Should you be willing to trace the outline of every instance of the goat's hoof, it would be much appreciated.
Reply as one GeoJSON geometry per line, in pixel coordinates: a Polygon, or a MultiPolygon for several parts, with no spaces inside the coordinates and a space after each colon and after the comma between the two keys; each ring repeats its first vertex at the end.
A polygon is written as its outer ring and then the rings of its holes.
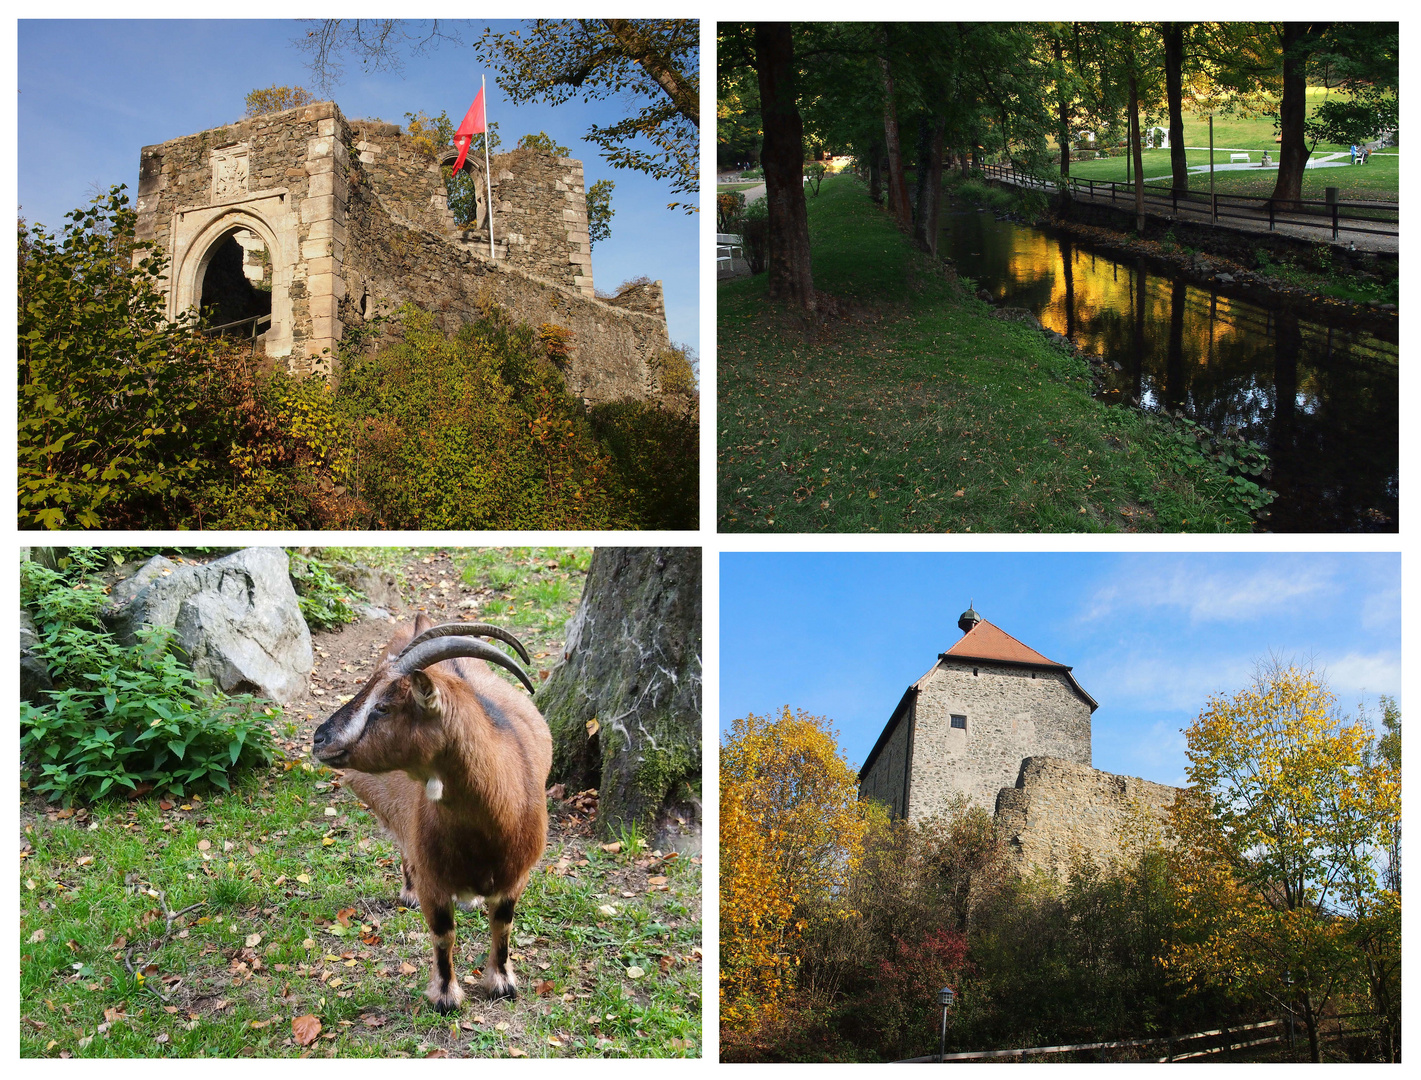
{"type": "Polygon", "coordinates": [[[442,988],[437,981],[431,981],[426,991],[425,997],[439,1014],[447,1014],[458,1011],[463,1001],[464,996],[463,991],[457,982],[452,980],[442,988]]]}
{"type": "Polygon", "coordinates": [[[402,891],[399,896],[398,901],[399,905],[411,910],[419,910],[419,902],[417,897],[414,893],[402,891]]]}
{"type": "Polygon", "coordinates": [[[500,976],[491,974],[478,985],[478,991],[481,997],[491,1000],[516,1000],[518,996],[516,981],[510,976],[500,976]]]}

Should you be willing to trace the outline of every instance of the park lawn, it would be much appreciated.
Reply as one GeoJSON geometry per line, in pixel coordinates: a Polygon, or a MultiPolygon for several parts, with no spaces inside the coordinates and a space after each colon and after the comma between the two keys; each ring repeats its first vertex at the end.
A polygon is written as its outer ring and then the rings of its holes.
{"type": "Polygon", "coordinates": [[[819,197],[808,200],[816,287],[848,309],[817,335],[787,323],[767,304],[765,275],[723,283],[718,294],[719,526],[726,532],[1092,531],[1248,531],[1252,518],[1227,500],[1225,477],[1171,465],[1162,423],[1147,415],[1094,401],[1085,362],[1048,342],[1039,330],[1003,318],[945,277],[939,265],[915,249],[869,199],[862,181],[846,176],[826,179],[819,197]]]}
{"type": "Polygon", "coordinates": [[[764,180],[751,180],[747,181],[734,183],[717,183],[717,192],[736,191],[744,190],[764,183],[764,180]]]}
{"type": "MultiPolygon", "coordinates": [[[[1394,149],[1373,155],[1366,165],[1308,169],[1304,171],[1303,196],[1323,200],[1326,186],[1338,186],[1342,200],[1397,202],[1399,198],[1399,151],[1394,149]]],[[[1269,196],[1276,185],[1277,171],[1275,167],[1214,172],[1215,189],[1222,193],[1269,196]]],[[[1126,158],[1118,157],[1070,163],[1073,178],[1124,183],[1126,179],[1126,158]]],[[[1144,174],[1148,181],[1167,187],[1171,174],[1170,151],[1151,150],[1143,152],[1144,174]]],[[[1191,190],[1209,190],[1209,173],[1190,173],[1191,190]]],[[[1208,152],[1195,150],[1186,154],[1190,165],[1208,165],[1208,152]]],[[[1228,164],[1228,156],[1215,152],[1215,165],[1228,164]]],[[[1253,158],[1255,164],[1261,159],[1261,153],[1254,151],[1253,158]]]]}
{"type": "MultiPolygon", "coordinates": [[[[277,727],[283,760],[232,779],[232,790],[185,798],[117,800],[70,812],[21,792],[20,943],[20,1048],[24,1057],[577,1056],[697,1056],[701,1053],[700,859],[647,850],[633,834],[614,852],[592,836],[586,802],[554,802],[550,842],[516,911],[511,962],[522,987],[517,1002],[484,1002],[469,993],[459,1014],[441,1017],[422,998],[432,956],[422,915],[398,906],[399,858],[393,846],[332,770],[308,761],[310,723],[288,711],[277,727]],[[309,1048],[294,1042],[292,1020],[307,1015],[319,1018],[323,1032],[309,1048]]],[[[590,553],[586,549],[452,550],[463,582],[497,590],[481,611],[512,623],[536,655],[544,637],[558,637],[576,605],[590,553]]],[[[415,578],[430,556],[413,549],[329,549],[395,570],[406,595],[438,586],[415,578]]],[[[481,911],[456,914],[459,974],[468,982],[488,947],[488,920],[481,911]]]]}

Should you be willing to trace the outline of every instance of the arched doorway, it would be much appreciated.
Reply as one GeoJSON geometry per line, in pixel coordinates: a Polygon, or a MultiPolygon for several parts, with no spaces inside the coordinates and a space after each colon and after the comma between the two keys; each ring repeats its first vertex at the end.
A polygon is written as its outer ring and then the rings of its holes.
{"type": "MultiPolygon", "coordinates": [[[[199,306],[209,325],[216,327],[272,315],[273,270],[271,256],[263,239],[251,229],[239,227],[228,231],[218,238],[207,253],[199,288],[199,306]]],[[[252,327],[248,322],[228,330],[236,336],[252,337],[252,327]]],[[[262,322],[260,329],[264,330],[267,324],[262,322]]]]}

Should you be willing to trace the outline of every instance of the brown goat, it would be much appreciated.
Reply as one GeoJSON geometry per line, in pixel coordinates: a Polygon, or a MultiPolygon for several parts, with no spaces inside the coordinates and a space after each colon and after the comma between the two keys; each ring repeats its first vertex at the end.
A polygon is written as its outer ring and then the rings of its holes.
{"type": "Polygon", "coordinates": [[[511,656],[477,638],[492,637],[511,643],[527,663],[527,652],[510,633],[486,624],[434,624],[422,613],[411,628],[397,632],[364,689],[323,723],[314,736],[313,752],[321,762],[346,771],[346,783],[372,810],[393,837],[402,857],[402,902],[421,909],[433,940],[434,964],[426,996],[440,1013],[456,1011],[464,996],[454,971],[454,902],[485,897],[492,937],[481,989],[489,998],[516,997],[516,980],[507,967],[509,932],[515,906],[545,845],[548,825],[545,786],[551,763],[551,738],[546,722],[527,697],[491,671],[488,661],[513,671],[532,693],[533,684],[511,656]]]}

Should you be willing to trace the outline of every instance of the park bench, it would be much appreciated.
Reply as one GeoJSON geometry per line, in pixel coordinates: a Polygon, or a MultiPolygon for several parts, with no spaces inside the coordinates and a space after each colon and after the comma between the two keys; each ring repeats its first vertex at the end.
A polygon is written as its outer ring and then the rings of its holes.
{"type": "Polygon", "coordinates": [[[1230,158],[1231,163],[1234,162],[1251,162],[1251,158],[1250,154],[1245,152],[1246,153],[1231,153],[1230,158]]]}

